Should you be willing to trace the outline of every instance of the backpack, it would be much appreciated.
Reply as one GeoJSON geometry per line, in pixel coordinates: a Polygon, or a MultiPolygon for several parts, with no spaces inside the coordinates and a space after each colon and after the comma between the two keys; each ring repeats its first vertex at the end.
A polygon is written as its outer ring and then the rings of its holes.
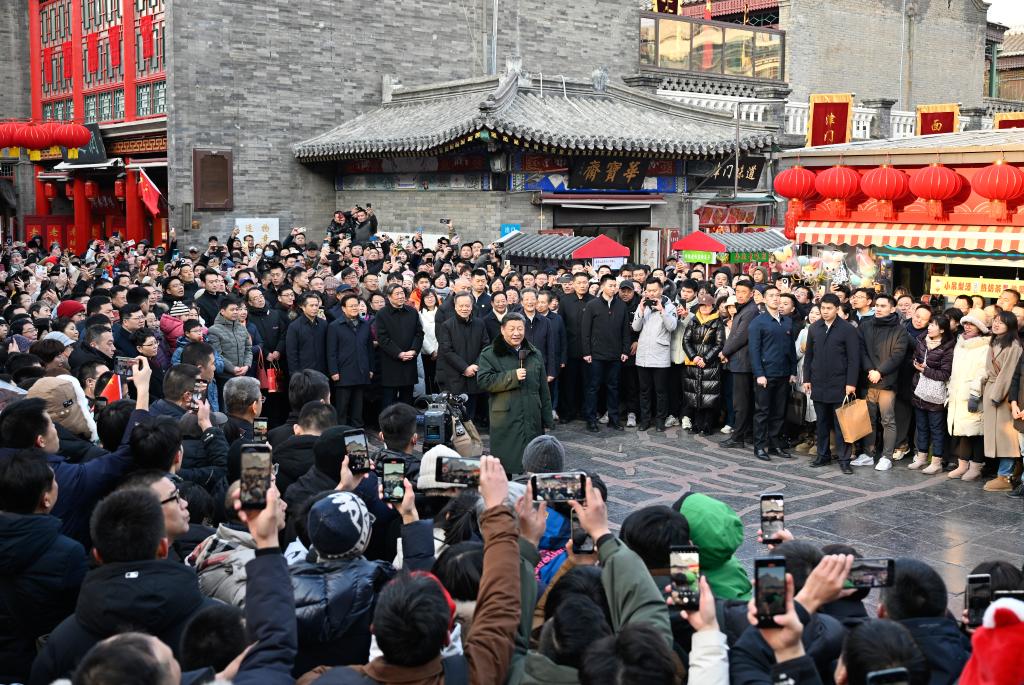
{"type": "MultiPolygon", "coordinates": [[[[380,685],[377,681],[365,675],[360,674],[348,667],[340,666],[331,669],[318,678],[312,685],[380,685]]],[[[445,685],[469,685],[468,662],[463,654],[442,658],[442,665],[445,685]]]]}

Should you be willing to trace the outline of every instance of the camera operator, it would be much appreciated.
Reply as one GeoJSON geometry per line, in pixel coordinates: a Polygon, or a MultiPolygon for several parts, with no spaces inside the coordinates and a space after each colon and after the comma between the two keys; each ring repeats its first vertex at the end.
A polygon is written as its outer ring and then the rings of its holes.
{"type": "Polygon", "coordinates": [[[652,276],[646,281],[643,297],[633,316],[631,326],[633,331],[640,332],[636,350],[636,366],[639,379],[640,413],[639,431],[649,430],[651,423],[651,392],[653,387],[656,404],[656,429],[664,432],[668,409],[668,387],[671,352],[670,345],[672,334],[679,324],[676,309],[668,298],[664,296],[662,283],[652,276]]]}

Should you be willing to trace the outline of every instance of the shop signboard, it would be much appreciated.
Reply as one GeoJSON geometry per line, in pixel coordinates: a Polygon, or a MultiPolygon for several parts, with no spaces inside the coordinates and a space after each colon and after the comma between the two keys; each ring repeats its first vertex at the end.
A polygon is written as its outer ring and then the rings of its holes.
{"type": "Polygon", "coordinates": [[[521,231],[521,224],[515,223],[504,223],[500,225],[500,237],[503,238],[511,233],[518,231],[521,231]]]}
{"type": "Polygon", "coordinates": [[[244,240],[245,236],[251,235],[257,244],[264,244],[271,241],[280,240],[279,218],[235,218],[234,226],[239,232],[239,238],[244,240]]]}
{"type": "Polygon", "coordinates": [[[714,252],[705,251],[683,250],[679,258],[686,263],[699,263],[710,264],[718,260],[714,252]]]}
{"type": "Polygon", "coordinates": [[[979,295],[989,298],[996,298],[1005,290],[1010,289],[1021,291],[1024,287],[1024,280],[961,277],[951,276],[932,276],[931,281],[930,293],[935,296],[955,297],[961,295],[979,295]]]}
{"type": "Polygon", "coordinates": [[[735,263],[769,262],[769,252],[765,251],[746,251],[744,252],[733,252],[727,253],[727,259],[722,260],[730,263],[735,263]]]}
{"type": "Polygon", "coordinates": [[[596,270],[603,266],[608,266],[610,269],[615,270],[620,269],[625,262],[626,261],[624,257],[608,257],[606,258],[594,258],[592,261],[592,267],[596,270]]]}

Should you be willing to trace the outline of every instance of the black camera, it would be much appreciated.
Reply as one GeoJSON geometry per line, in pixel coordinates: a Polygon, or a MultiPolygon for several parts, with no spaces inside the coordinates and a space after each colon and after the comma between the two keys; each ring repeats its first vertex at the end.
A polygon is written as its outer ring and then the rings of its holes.
{"type": "Polygon", "coordinates": [[[645,299],[645,306],[652,309],[656,309],[659,303],[659,301],[655,299],[645,299]]]}
{"type": "Polygon", "coordinates": [[[423,438],[423,451],[425,452],[437,445],[445,445],[452,448],[452,427],[454,417],[461,420],[455,424],[455,430],[460,431],[460,437],[466,431],[460,422],[465,419],[465,404],[468,400],[468,396],[464,394],[456,395],[446,392],[436,394],[424,395],[417,399],[414,404],[418,409],[422,409],[422,414],[417,415],[417,431],[423,438]]]}

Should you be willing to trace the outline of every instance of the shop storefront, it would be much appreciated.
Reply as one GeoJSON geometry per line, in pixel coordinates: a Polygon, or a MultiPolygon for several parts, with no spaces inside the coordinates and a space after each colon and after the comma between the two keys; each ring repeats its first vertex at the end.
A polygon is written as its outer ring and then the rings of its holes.
{"type": "Polygon", "coordinates": [[[985,283],[976,279],[992,279],[1001,283],[1024,277],[1024,132],[1017,130],[967,132],[792,150],[781,154],[783,171],[776,177],[775,192],[789,199],[785,230],[815,258],[840,253],[843,257],[832,273],[838,282],[908,288],[913,294],[948,292],[950,283],[985,283]]]}

